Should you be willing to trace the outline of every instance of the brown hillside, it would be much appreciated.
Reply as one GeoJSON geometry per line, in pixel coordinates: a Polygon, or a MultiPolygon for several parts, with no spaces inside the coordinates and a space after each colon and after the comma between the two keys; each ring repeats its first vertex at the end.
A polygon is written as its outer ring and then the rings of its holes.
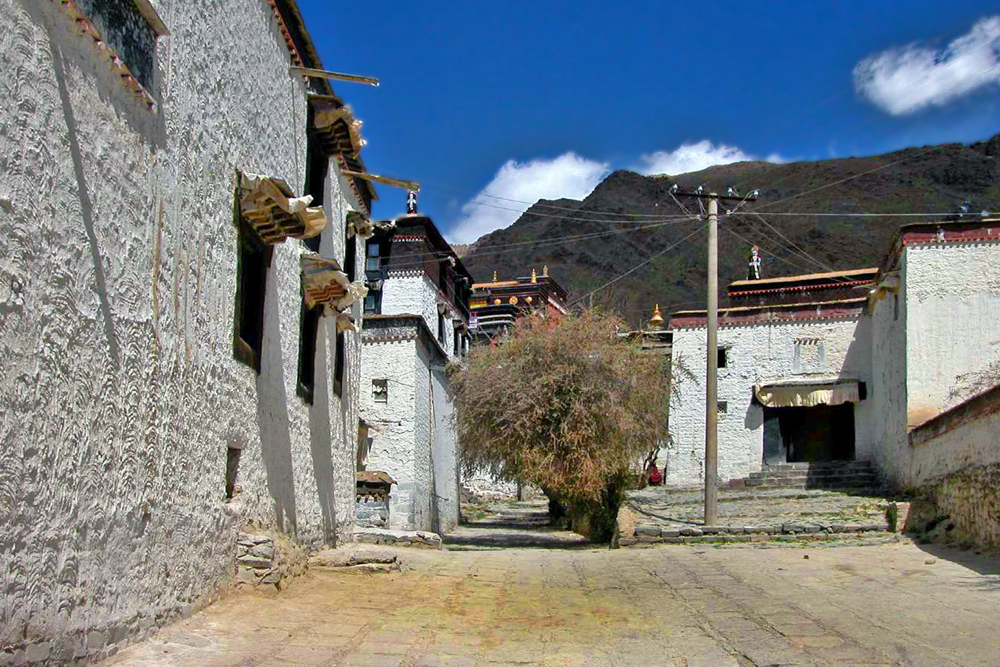
{"type": "MultiPolygon", "coordinates": [[[[488,279],[495,268],[503,278],[529,274],[531,268],[548,264],[551,274],[568,289],[572,301],[683,238],[700,224],[692,221],[648,226],[659,221],[650,216],[683,214],[668,194],[675,181],[685,190],[702,185],[720,192],[733,185],[741,192],[757,187],[761,198],[740,210],[757,211],[772,225],[821,264],[836,270],[878,265],[897,227],[921,218],[857,217],[820,217],[816,212],[928,213],[958,211],[959,204],[968,198],[973,212],[1000,210],[1000,134],[987,142],[907,149],[879,156],[781,164],[742,162],[673,177],[645,176],[626,171],[612,173],[584,200],[538,201],[511,226],[480,238],[463,260],[478,280],[488,279]],[[595,232],[617,232],[553,246],[552,241],[595,232]],[[774,212],[799,214],[791,217],[767,215],[774,212]],[[643,228],[633,231],[640,220],[643,228]]],[[[641,320],[657,301],[665,308],[702,306],[706,279],[705,234],[700,233],[594,297],[596,303],[615,306],[632,324],[641,320]]],[[[730,231],[762,246],[765,277],[824,270],[820,265],[805,258],[755,216],[731,216],[720,223],[720,285],[723,289],[730,281],[745,278],[747,244],[730,231]]],[[[690,210],[699,211],[696,200],[681,200],[690,210]]]]}

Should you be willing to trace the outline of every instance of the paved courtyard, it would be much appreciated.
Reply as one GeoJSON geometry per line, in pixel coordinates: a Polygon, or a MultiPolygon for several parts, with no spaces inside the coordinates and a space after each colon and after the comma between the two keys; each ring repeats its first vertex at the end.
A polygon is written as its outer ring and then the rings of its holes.
{"type": "MultiPolygon", "coordinates": [[[[614,550],[571,543],[568,548],[491,548],[488,539],[480,550],[442,551],[395,549],[404,561],[403,571],[371,574],[313,567],[279,594],[237,593],[105,661],[104,667],[284,665],[394,667],[537,665],[681,666],[848,665],[952,666],[1000,664],[1000,558],[951,547],[919,547],[906,540],[870,546],[672,545],[614,550]]],[[[478,541],[473,531],[458,543],[465,548],[478,541]]]]}

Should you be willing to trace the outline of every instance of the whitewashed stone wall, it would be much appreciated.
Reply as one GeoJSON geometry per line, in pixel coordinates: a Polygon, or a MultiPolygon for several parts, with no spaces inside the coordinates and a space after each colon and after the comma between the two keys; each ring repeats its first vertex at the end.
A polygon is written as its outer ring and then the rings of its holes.
{"type": "Polygon", "coordinates": [[[409,334],[414,339],[389,342],[366,342],[363,347],[361,405],[362,417],[371,424],[372,449],[369,455],[368,470],[385,470],[396,482],[390,498],[390,527],[395,529],[449,531],[458,523],[458,481],[456,440],[447,377],[438,369],[446,363],[441,356],[454,361],[454,321],[451,310],[446,316],[444,343],[438,348],[438,303],[445,300],[435,285],[422,271],[390,271],[383,285],[381,315],[414,315],[422,318],[434,341],[428,340],[411,324],[409,334]],[[371,389],[373,379],[388,379],[389,404],[374,403],[371,389]]]}
{"type": "MultiPolygon", "coordinates": [[[[947,475],[978,466],[1000,465],[1000,408],[994,407],[993,411],[943,428],[929,437],[911,438],[909,445],[911,449],[906,478],[906,487],[917,488],[939,480],[947,475]]],[[[996,522],[1000,526],[1000,515],[996,522]]],[[[993,401],[1000,404],[1000,398],[993,401]]]]}
{"type": "Polygon", "coordinates": [[[902,482],[908,458],[906,414],[907,410],[906,359],[907,337],[906,329],[907,313],[907,261],[904,253],[899,265],[900,286],[897,293],[888,292],[882,300],[871,301],[870,316],[872,323],[872,383],[870,392],[873,442],[871,461],[885,482],[896,487],[902,482]]]}
{"type": "MultiPolygon", "coordinates": [[[[718,370],[718,401],[727,401],[727,410],[718,420],[718,473],[720,482],[743,477],[763,467],[763,409],[751,403],[755,383],[796,376],[845,377],[870,383],[870,322],[865,316],[841,320],[822,320],[776,324],[760,324],[723,327],[718,330],[718,345],[728,349],[727,367],[718,370]]],[[[694,379],[684,380],[679,398],[671,399],[669,431],[674,443],[660,459],[666,466],[665,483],[674,487],[701,484],[704,477],[704,460],[706,332],[704,327],[674,329],[673,356],[693,373],[694,379]]],[[[862,400],[855,408],[856,458],[867,459],[871,452],[871,404],[862,400]]]]}
{"type": "MultiPolygon", "coordinates": [[[[152,0],[174,36],[160,39],[155,76],[159,106],[153,112],[140,105],[57,4],[48,0],[0,0],[0,194],[12,203],[0,210],[0,355],[5,361],[0,386],[0,581],[0,663],[25,660],[63,664],[77,657],[98,656],[216,595],[234,577],[237,531],[248,522],[277,528],[312,546],[342,539],[354,521],[353,467],[357,406],[332,394],[333,323],[325,323],[317,350],[317,399],[311,409],[295,396],[300,298],[296,241],[277,247],[268,277],[263,372],[260,376],[232,358],[237,236],[232,219],[235,168],[282,177],[301,194],[305,170],[305,89],[288,75],[290,56],[266,1],[152,0]],[[237,499],[225,502],[226,447],[242,448],[237,499]]],[[[352,203],[341,182],[331,182],[327,198],[331,227],[323,247],[342,244],[343,210],[352,203]]],[[[345,397],[357,392],[359,343],[350,333],[345,397]]]]}
{"type": "MultiPolygon", "coordinates": [[[[911,453],[905,484],[926,507],[922,513],[925,518],[947,516],[957,529],[951,534],[959,539],[970,539],[988,546],[1000,546],[1000,410],[1000,384],[972,398],[911,431],[908,438],[911,453]]],[[[911,525],[910,529],[921,530],[921,525],[911,525]]]]}
{"type": "Polygon", "coordinates": [[[433,521],[432,528],[436,533],[447,533],[454,529],[459,522],[459,477],[457,451],[456,430],[453,422],[454,408],[446,374],[440,370],[431,370],[431,380],[434,438],[431,452],[433,479],[431,500],[433,521]]]}
{"type": "MultiPolygon", "coordinates": [[[[399,314],[412,314],[422,316],[429,330],[436,338],[438,331],[438,302],[444,303],[445,299],[431,279],[422,271],[390,271],[388,279],[384,281],[381,313],[386,315],[399,314]]],[[[450,361],[454,359],[454,326],[458,318],[452,316],[454,311],[446,312],[445,337],[442,346],[450,361]]]]}
{"type": "Polygon", "coordinates": [[[390,342],[366,342],[362,349],[360,403],[362,416],[369,425],[370,448],[366,469],[386,471],[396,482],[391,491],[389,528],[415,530],[414,508],[416,433],[416,393],[427,392],[427,384],[416,374],[417,343],[414,339],[390,342]],[[373,396],[372,381],[388,379],[388,399],[386,403],[376,403],[373,396]]]}

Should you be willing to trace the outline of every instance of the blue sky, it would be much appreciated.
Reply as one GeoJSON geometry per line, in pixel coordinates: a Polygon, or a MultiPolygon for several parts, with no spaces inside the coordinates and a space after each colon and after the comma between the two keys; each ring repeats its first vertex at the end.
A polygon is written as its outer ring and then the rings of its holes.
{"type": "MultiPolygon", "coordinates": [[[[420,211],[431,215],[452,242],[468,242],[489,231],[509,225],[525,206],[495,197],[533,201],[541,197],[584,197],[611,169],[628,168],[647,173],[679,173],[738,159],[808,160],[874,154],[910,146],[984,139],[1000,132],[1000,2],[921,0],[846,2],[636,2],[440,2],[411,5],[298,0],[326,69],[379,77],[380,88],[336,82],[336,90],[364,122],[364,161],[371,172],[420,181],[420,211]]],[[[405,191],[380,185],[375,215],[388,218],[404,211],[405,191]]]]}

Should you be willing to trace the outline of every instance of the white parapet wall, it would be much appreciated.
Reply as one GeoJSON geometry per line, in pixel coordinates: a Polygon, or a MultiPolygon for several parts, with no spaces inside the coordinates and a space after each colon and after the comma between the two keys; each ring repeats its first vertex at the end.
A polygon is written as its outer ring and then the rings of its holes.
{"type": "MultiPolygon", "coordinates": [[[[1000,547],[1000,410],[1000,385],[960,404],[937,416],[910,432],[908,439],[910,451],[905,485],[924,501],[932,504],[931,516],[946,516],[958,526],[961,535],[989,546],[1000,547]]],[[[910,526],[911,529],[920,530],[920,526],[910,526]]]]}

